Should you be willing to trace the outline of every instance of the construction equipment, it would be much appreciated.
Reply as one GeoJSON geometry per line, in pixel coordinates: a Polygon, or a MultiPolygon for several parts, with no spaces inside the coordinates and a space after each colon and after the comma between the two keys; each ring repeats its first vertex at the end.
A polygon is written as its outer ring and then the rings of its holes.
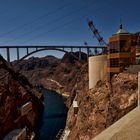
{"type": "MultiPolygon", "coordinates": [[[[96,29],[96,27],[94,25],[92,20],[88,20],[88,25],[90,29],[94,35],[94,36],[98,41],[101,47],[102,46],[107,47],[108,45],[104,40],[102,36],[101,38],[101,34],[100,36],[98,29],[96,29]]],[[[100,54],[106,54],[107,53],[107,49],[106,48],[102,49],[102,52],[101,53],[98,51],[99,50],[95,48],[94,51],[95,56],[96,55],[100,54]]]]}
{"type": "Polygon", "coordinates": [[[108,44],[104,41],[103,36],[102,38],[98,31],[95,27],[93,23],[93,21],[89,20],[88,21],[88,25],[95,37],[98,41],[101,46],[107,46],[108,44]]]}

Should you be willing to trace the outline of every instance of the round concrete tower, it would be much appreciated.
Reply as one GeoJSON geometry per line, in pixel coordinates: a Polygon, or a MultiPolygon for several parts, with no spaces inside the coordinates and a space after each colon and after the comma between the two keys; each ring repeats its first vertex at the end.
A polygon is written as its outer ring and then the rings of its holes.
{"type": "Polygon", "coordinates": [[[97,81],[101,80],[103,79],[107,72],[107,55],[97,55],[99,56],[95,56],[89,57],[89,89],[94,88],[95,84],[96,86],[97,81]]]}

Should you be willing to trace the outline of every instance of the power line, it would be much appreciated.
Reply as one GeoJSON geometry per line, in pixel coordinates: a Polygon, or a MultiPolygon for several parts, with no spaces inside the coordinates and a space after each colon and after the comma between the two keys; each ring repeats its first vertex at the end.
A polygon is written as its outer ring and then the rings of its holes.
{"type": "Polygon", "coordinates": [[[44,36],[44,34],[53,32],[66,26],[69,24],[70,24],[78,20],[80,20],[84,18],[85,20],[86,18],[86,16],[79,16],[81,17],[77,17],[69,21],[57,26],[55,26],[55,28],[48,30],[45,32],[41,34],[38,34],[34,37],[27,40],[22,43],[23,44],[27,42],[27,41],[31,41],[37,38],[38,37],[44,36]]]}
{"type": "MultiPolygon", "coordinates": [[[[47,31],[42,34],[39,34],[33,38],[26,40],[27,43],[27,41],[31,41],[37,38],[37,37],[44,36],[44,34],[53,32],[61,28],[62,28],[71,23],[74,21],[75,21],[80,18],[78,18],[75,18],[71,20],[62,24],[58,26],[54,26],[56,27],[47,31]]],[[[84,16],[80,17],[81,18],[84,18],[82,17],[84,16]]],[[[24,44],[25,42],[25,41],[23,42],[24,44]]]]}
{"type": "MultiPolygon", "coordinates": [[[[47,31],[42,34],[36,34],[38,35],[33,38],[27,40],[22,43],[24,43],[28,41],[30,41],[36,39],[36,37],[38,37],[42,36],[47,33],[53,32],[71,23],[74,21],[75,21],[80,18],[83,18],[85,16],[82,16],[78,18],[75,18],[72,20],[61,25],[57,26],[54,26],[56,27],[47,31]]],[[[73,13],[80,11],[84,7],[82,7],[78,9],[73,11],[72,12],[67,15],[63,16],[63,18],[61,16],[61,18],[55,19],[55,21],[59,21],[59,19],[61,19],[62,18],[62,19],[66,17],[70,15],[69,14],[71,15],[73,13]]],[[[36,30],[32,30],[34,31],[27,32],[21,35],[20,37],[23,36],[27,35],[31,33],[36,32],[36,30]]],[[[10,40],[12,41],[10,41],[4,43],[9,43],[9,42],[17,40],[17,38],[15,39],[10,40]]],[[[41,28],[39,27],[36,28],[40,29],[39,28],[41,29],[45,24],[46,27],[46,23],[42,25],[41,28]]],[[[91,6],[92,6],[90,3],[90,6],[88,8],[91,6]]],[[[84,6],[85,8],[88,6],[84,6]]],[[[53,23],[57,23],[55,22],[53,21],[53,23]]],[[[52,22],[51,20],[50,25],[52,22]]],[[[102,9],[103,8],[98,8],[101,9],[102,9]]],[[[101,12],[102,10],[99,11],[101,12]]],[[[115,1],[117,0],[113,0],[115,1]]],[[[97,8],[96,10],[98,10],[97,8]]]]}
{"type": "MultiPolygon", "coordinates": [[[[73,11],[58,18],[52,21],[46,23],[41,26],[40,26],[36,28],[35,29],[35,30],[27,32],[23,34],[17,38],[13,39],[9,41],[4,42],[6,43],[10,43],[8,42],[14,41],[24,36],[37,31],[41,29],[47,25],[50,25],[48,24],[52,25],[52,23],[56,23],[56,22],[61,20],[72,15],[72,14],[76,14],[75,13],[87,8],[90,8],[88,7],[92,6],[91,3],[92,2],[88,3],[89,4],[90,4],[90,6],[88,5],[84,5],[78,9],[74,10],[73,11]]],[[[91,1],[92,0],[90,0],[90,1],[91,1]]],[[[49,31],[50,31],[50,30],[49,29],[49,31]]]]}
{"type": "Polygon", "coordinates": [[[37,21],[47,17],[48,16],[52,15],[52,14],[56,13],[60,10],[61,10],[66,7],[70,5],[72,3],[66,3],[68,4],[63,4],[65,5],[61,6],[55,10],[47,13],[47,14],[42,15],[36,18],[29,22],[22,24],[22,25],[10,30],[10,31],[4,33],[0,35],[0,37],[2,37],[6,35],[10,35],[9,34],[21,29],[23,29],[23,27],[27,27],[25,26],[30,25],[34,23],[34,22],[38,22],[37,21]]]}
{"type": "MultiPolygon", "coordinates": [[[[77,20],[85,18],[85,19],[88,17],[84,16],[79,16],[81,17],[75,18],[69,21],[62,24],[63,25],[55,26],[56,27],[47,31],[42,34],[39,34],[33,38],[26,40],[27,43],[27,41],[31,41],[37,38],[38,37],[42,36],[47,33],[53,32],[61,28],[62,28],[71,23],[73,23],[73,21],[77,21],[77,20]]],[[[103,11],[104,10],[102,8],[98,8],[101,9],[103,10],[99,10],[101,11],[99,12],[103,11]]],[[[113,6],[116,6],[115,2],[113,6]]],[[[117,1],[115,0],[114,0],[112,1],[117,1]]],[[[23,42],[24,44],[25,42],[25,41],[23,42]]],[[[103,7],[105,6],[101,6],[103,7]]],[[[97,10],[97,9],[96,8],[96,10],[97,10]]],[[[104,12],[102,12],[102,13],[103,13],[104,12]]]]}
{"type": "MultiPolygon", "coordinates": [[[[16,16],[12,18],[7,21],[6,22],[10,24],[12,22],[10,21],[17,20],[19,16],[20,17],[21,17],[21,13],[20,15],[16,15],[16,16]]],[[[22,14],[28,14],[32,12],[33,10],[33,8],[38,8],[38,6],[36,6],[28,10],[26,8],[26,12],[25,10],[22,14]]],[[[3,34],[5,34],[4,32],[3,34]]],[[[7,24],[6,23],[6,25],[7,25],[7,24]]]]}

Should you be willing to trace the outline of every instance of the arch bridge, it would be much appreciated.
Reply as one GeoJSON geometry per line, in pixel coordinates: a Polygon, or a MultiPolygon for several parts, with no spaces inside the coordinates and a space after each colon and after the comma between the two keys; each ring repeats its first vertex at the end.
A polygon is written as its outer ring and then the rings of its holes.
{"type": "Polygon", "coordinates": [[[100,54],[101,53],[105,52],[107,48],[103,46],[0,46],[0,49],[6,49],[7,61],[10,62],[10,49],[16,49],[16,57],[18,61],[19,59],[19,61],[24,59],[35,53],[42,51],[49,50],[55,50],[60,51],[65,53],[70,52],[74,52],[74,49],[78,49],[79,53],[79,59],[81,59],[81,54],[83,48],[84,50],[85,48],[86,52],[85,51],[83,52],[87,54],[87,56],[88,58],[91,54],[91,50],[94,49],[94,53],[95,51],[94,56],[95,54],[96,56],[98,51],[96,50],[100,49],[101,50],[100,54]],[[26,54],[22,57],[20,57],[20,52],[19,54],[20,49],[26,49],[26,54]],[[30,50],[31,48],[35,50],[29,51],[29,48],[30,50]]]}

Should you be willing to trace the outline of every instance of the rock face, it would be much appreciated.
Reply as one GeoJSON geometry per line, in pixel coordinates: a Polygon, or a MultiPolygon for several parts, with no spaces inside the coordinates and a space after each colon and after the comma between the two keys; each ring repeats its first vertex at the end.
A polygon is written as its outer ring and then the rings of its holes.
{"type": "Polygon", "coordinates": [[[38,97],[39,97],[43,96],[35,90],[25,77],[20,74],[21,73],[16,73],[6,61],[0,56],[0,139],[4,139],[2,138],[8,133],[14,129],[19,128],[21,128],[27,126],[31,132],[35,127],[38,119],[39,117],[40,110],[44,109],[41,101],[38,97]],[[32,109],[26,114],[22,116],[20,110],[23,105],[29,101],[32,102],[32,109]]]}
{"type": "Polygon", "coordinates": [[[47,56],[43,58],[32,58],[23,61],[18,64],[16,64],[16,62],[13,63],[16,69],[26,76],[33,85],[41,85],[45,87],[46,88],[53,90],[57,90],[57,91],[69,93],[73,88],[76,83],[76,78],[77,73],[79,73],[82,66],[87,62],[87,58],[86,54],[82,53],[81,55],[82,61],[79,61],[78,58],[78,52],[74,53],[66,53],[61,60],[55,57],[51,56],[47,56]]]}
{"type": "MultiPolygon", "coordinates": [[[[71,140],[89,140],[102,131],[112,124],[131,110],[137,106],[137,75],[133,74],[125,73],[120,73],[119,75],[115,75],[110,82],[106,80],[102,81],[99,81],[94,89],[84,91],[80,91],[74,99],[78,101],[79,109],[78,114],[74,116],[74,110],[72,105],[70,108],[68,114],[67,122],[67,126],[71,131],[68,139],[71,140]]],[[[86,77],[85,73],[82,77],[86,77]]],[[[77,87],[81,85],[81,84],[77,86],[77,87]]]]}

